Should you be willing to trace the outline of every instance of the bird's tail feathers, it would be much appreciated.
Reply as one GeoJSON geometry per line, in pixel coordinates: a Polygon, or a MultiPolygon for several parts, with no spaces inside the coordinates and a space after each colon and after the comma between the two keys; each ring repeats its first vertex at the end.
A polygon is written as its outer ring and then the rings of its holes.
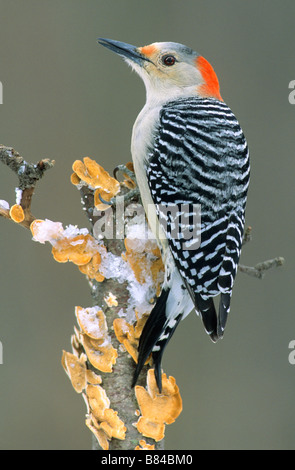
{"type": "Polygon", "coordinates": [[[218,337],[223,337],[225,327],[230,309],[231,294],[229,293],[222,293],[220,297],[219,310],[218,314],[217,331],[218,337]]]}
{"type": "MultiPolygon", "coordinates": [[[[143,367],[149,355],[152,354],[154,364],[156,381],[160,392],[162,387],[161,378],[162,373],[161,368],[161,361],[164,350],[172,336],[179,322],[184,315],[184,309],[179,307],[179,303],[174,305],[172,311],[171,308],[171,304],[173,305],[171,298],[174,298],[175,292],[173,292],[171,288],[163,288],[161,294],[158,299],[145,324],[139,341],[138,354],[138,360],[133,379],[132,387],[134,386],[143,367]]],[[[185,290],[181,292],[185,295],[185,290]]]]}
{"type": "Polygon", "coordinates": [[[169,289],[162,289],[161,295],[159,297],[146,322],[140,337],[138,351],[138,359],[135,371],[133,378],[132,386],[134,387],[141,371],[148,357],[151,353],[163,330],[163,326],[166,321],[166,315],[165,315],[167,299],[170,291],[169,289]]]}
{"type": "Polygon", "coordinates": [[[223,337],[226,324],[230,308],[231,293],[221,293],[220,298],[218,313],[217,315],[213,299],[213,296],[205,299],[198,294],[195,295],[195,305],[198,313],[201,317],[206,331],[211,338],[213,342],[216,342],[223,337]]]}
{"type": "Polygon", "coordinates": [[[203,299],[199,294],[195,294],[195,303],[197,311],[201,317],[205,329],[208,335],[209,335],[213,342],[215,342],[219,339],[217,329],[217,315],[212,296],[207,299],[203,299]]]}

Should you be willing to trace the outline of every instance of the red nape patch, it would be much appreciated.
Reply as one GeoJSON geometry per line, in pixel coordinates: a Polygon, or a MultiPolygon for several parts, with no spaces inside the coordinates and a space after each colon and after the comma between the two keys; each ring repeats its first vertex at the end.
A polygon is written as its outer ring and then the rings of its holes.
{"type": "Polygon", "coordinates": [[[220,93],[219,82],[215,72],[213,68],[209,62],[203,57],[199,56],[196,60],[196,64],[201,73],[205,83],[199,87],[199,91],[202,95],[216,98],[219,100],[223,101],[220,93]]]}

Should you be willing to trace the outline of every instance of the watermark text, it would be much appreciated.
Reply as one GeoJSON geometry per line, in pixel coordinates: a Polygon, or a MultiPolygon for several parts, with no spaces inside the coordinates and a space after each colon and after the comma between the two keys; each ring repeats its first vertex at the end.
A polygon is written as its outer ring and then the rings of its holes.
{"type": "Polygon", "coordinates": [[[289,353],[288,360],[291,365],[295,365],[295,340],[293,340],[289,342],[289,344],[288,348],[291,349],[291,352],[289,353]]]}
{"type": "Polygon", "coordinates": [[[290,81],[288,88],[291,89],[293,90],[290,92],[288,97],[289,103],[294,105],[295,103],[295,80],[291,80],[293,81],[290,81]]]}
{"type": "Polygon", "coordinates": [[[185,250],[194,250],[198,249],[201,243],[201,204],[180,203],[158,204],[155,211],[155,206],[151,204],[147,207],[149,226],[145,216],[145,208],[140,204],[134,203],[124,206],[124,196],[117,196],[115,199],[115,214],[112,206],[102,211],[95,209],[93,214],[97,219],[94,225],[93,231],[95,238],[100,239],[104,238],[109,239],[123,239],[127,236],[130,229],[127,222],[131,220],[139,228],[135,238],[142,240],[167,238],[175,241],[176,246],[185,250]]]}

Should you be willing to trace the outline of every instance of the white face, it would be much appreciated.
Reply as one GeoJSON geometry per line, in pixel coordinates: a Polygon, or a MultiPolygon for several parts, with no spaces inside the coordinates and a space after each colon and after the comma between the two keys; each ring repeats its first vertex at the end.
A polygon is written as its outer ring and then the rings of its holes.
{"type": "Polygon", "coordinates": [[[141,76],[145,84],[147,92],[147,98],[163,96],[163,99],[168,92],[170,97],[172,95],[179,96],[192,93],[192,89],[195,89],[200,85],[204,83],[203,78],[197,67],[196,60],[199,55],[187,47],[174,43],[155,43],[148,46],[138,48],[137,51],[147,60],[143,60],[141,65],[125,57],[126,62],[141,76]]]}

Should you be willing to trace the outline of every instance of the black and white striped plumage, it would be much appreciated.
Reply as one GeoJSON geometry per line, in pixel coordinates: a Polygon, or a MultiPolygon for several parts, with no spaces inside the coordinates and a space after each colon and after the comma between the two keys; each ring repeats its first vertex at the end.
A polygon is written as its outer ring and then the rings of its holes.
{"type": "MultiPolygon", "coordinates": [[[[184,296],[189,294],[198,313],[202,318],[206,330],[214,342],[222,337],[230,307],[231,294],[240,256],[244,227],[244,217],[250,170],[247,143],[237,120],[232,112],[224,102],[211,98],[190,97],[169,102],[161,108],[158,131],[146,163],[146,171],[151,194],[162,226],[166,234],[174,262],[181,278],[181,288],[184,296]],[[165,221],[161,215],[163,206],[172,207],[176,204],[186,208],[196,204],[201,204],[201,239],[199,248],[193,248],[194,234],[185,247],[181,236],[182,228],[180,224],[180,237],[175,237],[173,217],[169,217],[169,212],[165,211],[165,221]],[[216,314],[213,298],[220,294],[218,313],[216,314]]],[[[168,300],[176,285],[169,272],[161,295],[145,326],[139,345],[139,357],[136,375],[152,351],[158,385],[161,383],[161,359],[164,348],[172,335],[180,319],[188,313],[177,309],[172,315],[167,308],[168,300]]],[[[190,230],[194,228],[190,223],[190,230]]]]}

